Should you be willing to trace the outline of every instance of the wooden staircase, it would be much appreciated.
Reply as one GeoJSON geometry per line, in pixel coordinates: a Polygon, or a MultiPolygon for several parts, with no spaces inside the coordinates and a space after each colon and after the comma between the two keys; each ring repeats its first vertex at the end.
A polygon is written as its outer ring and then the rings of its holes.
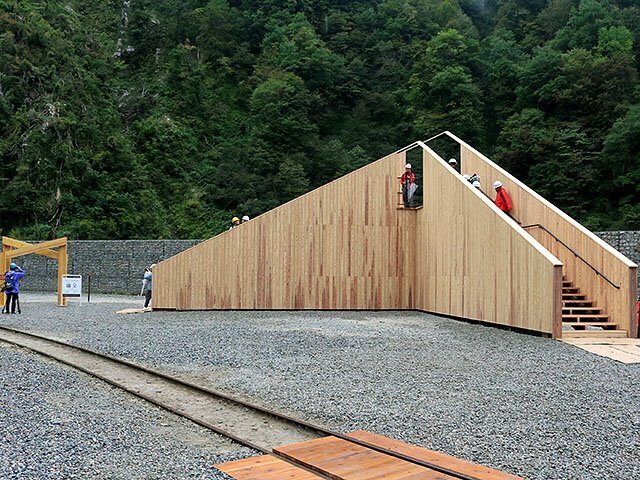
{"type": "Polygon", "coordinates": [[[563,304],[562,313],[562,338],[597,338],[601,337],[605,338],[618,337],[626,338],[628,334],[627,330],[618,329],[619,323],[609,321],[609,316],[604,312],[602,308],[597,307],[594,300],[590,300],[586,294],[580,292],[580,288],[575,286],[572,281],[563,276],[562,295],[563,304]]]}

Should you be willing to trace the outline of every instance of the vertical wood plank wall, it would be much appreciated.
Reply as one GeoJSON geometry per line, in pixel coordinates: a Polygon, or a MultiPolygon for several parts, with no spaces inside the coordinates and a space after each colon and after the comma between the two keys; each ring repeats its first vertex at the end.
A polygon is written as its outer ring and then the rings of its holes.
{"type": "Polygon", "coordinates": [[[561,278],[563,261],[566,273],[603,306],[614,321],[620,322],[634,334],[633,309],[636,294],[635,265],[455,136],[450,136],[461,145],[461,165],[464,172],[480,174],[487,191],[494,179],[500,179],[509,190],[515,203],[514,216],[525,223],[542,223],[622,287],[617,291],[540,232],[525,232],[457,174],[438,155],[419,141],[423,154],[423,210],[397,210],[398,175],[403,171],[405,152],[394,153],[158,264],[154,272],[154,309],[417,309],[516,327],[561,336],[561,278]]]}
{"type": "Polygon", "coordinates": [[[561,329],[561,279],[561,263],[503,214],[485,197],[467,182],[430,149],[423,150],[424,192],[424,208],[418,212],[416,249],[416,308],[423,310],[537,331],[559,336],[561,329]]]}
{"type": "Polygon", "coordinates": [[[514,206],[512,214],[524,225],[539,224],[544,226],[620,287],[616,289],[559,243],[541,229],[534,228],[526,230],[559,259],[564,263],[565,274],[595,301],[597,306],[604,308],[612,321],[621,323],[619,328],[628,330],[631,337],[636,337],[635,306],[637,291],[637,266],[598,237],[487,158],[453,135],[447,134],[460,144],[461,166],[463,173],[478,173],[481,177],[484,191],[495,197],[492,185],[494,180],[500,180],[510,193],[514,206]]]}
{"type": "Polygon", "coordinates": [[[154,271],[154,308],[202,309],[413,309],[414,286],[415,211],[397,210],[398,175],[403,172],[405,153],[395,153],[287,203],[229,231],[223,233],[157,265],[154,271]]]}

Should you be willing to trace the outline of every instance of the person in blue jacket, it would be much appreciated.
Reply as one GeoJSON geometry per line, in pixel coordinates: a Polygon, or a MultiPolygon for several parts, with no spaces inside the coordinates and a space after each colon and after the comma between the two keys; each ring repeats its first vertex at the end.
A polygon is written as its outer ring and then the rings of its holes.
{"type": "Polygon", "coordinates": [[[24,270],[20,268],[17,264],[11,262],[9,271],[5,273],[4,280],[4,285],[3,289],[6,295],[6,302],[3,311],[4,313],[9,314],[21,313],[19,301],[19,295],[20,281],[25,274],[24,270]]]}

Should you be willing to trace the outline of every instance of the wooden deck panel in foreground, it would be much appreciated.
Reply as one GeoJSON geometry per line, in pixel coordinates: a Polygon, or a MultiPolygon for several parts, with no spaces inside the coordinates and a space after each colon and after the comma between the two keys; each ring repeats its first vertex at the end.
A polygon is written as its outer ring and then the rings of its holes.
{"type": "Polygon", "coordinates": [[[347,434],[347,437],[351,438],[404,455],[404,456],[420,460],[464,474],[471,476],[479,480],[522,480],[520,477],[481,465],[466,461],[446,454],[396,440],[370,432],[361,430],[347,434]]]}
{"type": "Polygon", "coordinates": [[[365,431],[356,431],[346,436],[357,441],[366,442],[365,446],[332,436],[275,448],[274,455],[261,456],[215,465],[218,469],[239,480],[303,480],[319,478],[329,478],[337,480],[370,480],[383,478],[389,480],[457,480],[461,474],[479,480],[523,480],[520,477],[459,459],[448,455],[405,443],[365,431]],[[450,473],[445,473],[419,463],[426,463],[450,473]],[[388,452],[379,451],[374,448],[384,449],[388,452]]]}
{"type": "Polygon", "coordinates": [[[252,457],[245,459],[216,465],[217,469],[229,475],[238,480],[315,480],[323,478],[291,464],[272,455],[265,455],[257,457],[252,457]]]}

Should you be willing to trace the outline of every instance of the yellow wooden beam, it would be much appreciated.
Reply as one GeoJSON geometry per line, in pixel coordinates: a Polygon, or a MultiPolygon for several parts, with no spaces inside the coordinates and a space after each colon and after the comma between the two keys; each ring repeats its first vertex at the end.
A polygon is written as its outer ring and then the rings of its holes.
{"type": "Polygon", "coordinates": [[[67,246],[65,241],[65,244],[60,246],[58,253],[59,253],[58,264],[58,306],[67,306],[67,298],[62,296],[63,276],[67,274],[68,257],[67,252],[67,246]]]}
{"type": "MultiPolygon", "coordinates": [[[[10,247],[10,249],[16,249],[33,245],[19,240],[14,239],[10,237],[2,236],[2,242],[3,250],[6,250],[6,247],[10,247]]],[[[57,260],[58,258],[58,252],[49,248],[44,251],[40,252],[33,252],[33,253],[57,260]]]]}
{"type": "Polygon", "coordinates": [[[5,258],[9,260],[11,259],[29,254],[36,253],[39,251],[45,251],[51,248],[61,247],[67,245],[67,237],[63,237],[61,238],[44,242],[38,244],[25,246],[15,249],[11,249],[6,252],[5,258]]]}

